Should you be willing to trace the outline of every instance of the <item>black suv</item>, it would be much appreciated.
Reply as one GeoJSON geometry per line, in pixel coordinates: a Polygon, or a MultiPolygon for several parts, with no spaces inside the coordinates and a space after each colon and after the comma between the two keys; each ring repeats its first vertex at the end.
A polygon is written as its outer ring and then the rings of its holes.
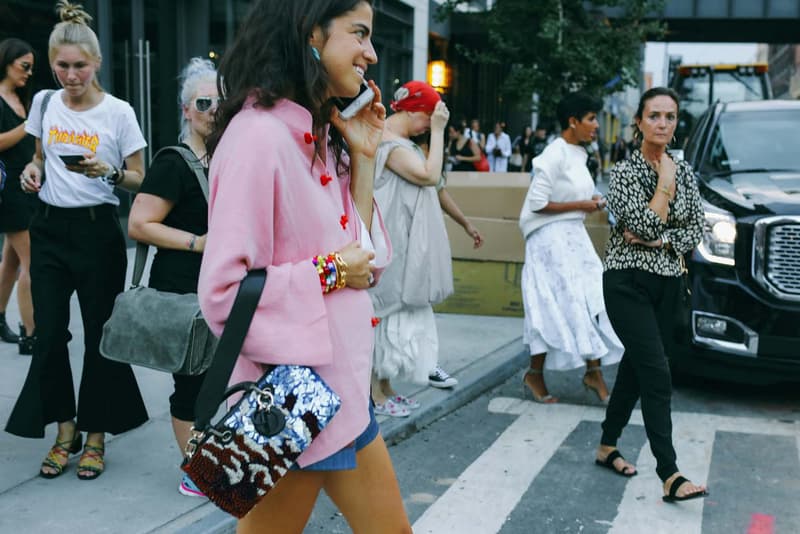
{"type": "Polygon", "coordinates": [[[800,133],[800,101],[767,100],[755,102],[715,103],[701,116],[685,144],[684,157],[694,168],[705,212],[705,221],[702,242],[687,258],[692,291],[692,330],[681,337],[684,350],[676,351],[672,362],[680,372],[731,379],[744,379],[752,383],[800,381],[800,133]]]}

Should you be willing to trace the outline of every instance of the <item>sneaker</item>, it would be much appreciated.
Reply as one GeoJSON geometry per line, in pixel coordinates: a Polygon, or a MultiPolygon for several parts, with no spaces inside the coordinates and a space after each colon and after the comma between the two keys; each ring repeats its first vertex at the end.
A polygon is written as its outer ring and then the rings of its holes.
{"type": "Polygon", "coordinates": [[[374,408],[374,413],[377,415],[382,415],[394,417],[408,417],[411,413],[409,408],[396,403],[392,399],[388,399],[383,403],[375,403],[374,408]]]}
{"type": "Polygon", "coordinates": [[[205,498],[206,496],[195,484],[191,479],[188,474],[183,474],[183,476],[180,484],[178,490],[182,495],[193,497],[198,497],[205,498]]]}
{"type": "Polygon", "coordinates": [[[436,366],[433,371],[429,375],[429,385],[438,388],[451,388],[458,384],[458,380],[451,376],[440,367],[436,366]]]}
{"type": "Polygon", "coordinates": [[[398,394],[390,399],[397,405],[404,406],[412,410],[417,409],[421,406],[419,402],[411,398],[403,396],[398,394]]]}

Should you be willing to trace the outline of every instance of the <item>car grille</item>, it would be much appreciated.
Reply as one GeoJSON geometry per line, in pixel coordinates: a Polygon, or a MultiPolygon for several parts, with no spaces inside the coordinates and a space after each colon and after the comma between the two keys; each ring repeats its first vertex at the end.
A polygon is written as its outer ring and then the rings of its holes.
{"type": "Polygon", "coordinates": [[[768,238],[766,274],[767,278],[779,291],[800,296],[800,224],[786,225],[774,226],[770,229],[768,238]]]}
{"type": "Polygon", "coordinates": [[[754,253],[754,273],[756,281],[775,296],[787,300],[800,301],[800,217],[770,217],[757,221],[755,229],[754,253]]]}

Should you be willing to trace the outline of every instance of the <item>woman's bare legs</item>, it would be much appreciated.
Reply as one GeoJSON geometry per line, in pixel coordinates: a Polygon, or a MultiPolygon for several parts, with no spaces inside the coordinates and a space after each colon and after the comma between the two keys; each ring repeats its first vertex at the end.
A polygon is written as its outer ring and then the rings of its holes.
{"type": "Polygon", "coordinates": [[[371,380],[371,395],[374,403],[379,404],[385,403],[387,399],[390,396],[383,392],[386,390],[384,383],[388,383],[388,388],[391,389],[391,385],[389,379],[381,379],[373,372],[371,380]]]}
{"type": "Polygon", "coordinates": [[[357,469],[353,470],[329,472],[323,487],[332,500],[343,514],[354,534],[408,534],[412,533],[390,457],[382,436],[378,435],[372,442],[357,453],[357,469]]]}
{"type": "MultiPolygon", "coordinates": [[[[6,254],[6,244],[13,251],[19,271],[17,282],[17,298],[20,316],[28,336],[33,335],[34,331],[33,309],[31,292],[30,267],[30,233],[26,230],[18,232],[7,233],[4,245],[3,260],[4,265],[6,254]]],[[[4,301],[0,299],[0,304],[4,303],[3,312],[8,302],[9,295],[3,293],[5,281],[1,278],[6,275],[4,266],[0,266],[0,298],[5,297],[4,301]]]]}
{"type": "Polygon", "coordinates": [[[289,471],[270,492],[266,497],[262,500],[243,518],[238,521],[237,534],[301,534],[308,520],[320,490],[328,473],[320,471],[289,471]]]}
{"type": "Polygon", "coordinates": [[[531,355],[530,363],[530,367],[523,378],[524,383],[530,390],[534,397],[538,402],[553,403],[557,402],[557,398],[550,396],[544,380],[543,369],[545,361],[546,353],[531,355]]]}
{"type": "Polygon", "coordinates": [[[323,488],[343,514],[354,534],[412,534],[388,451],[382,438],[378,436],[375,440],[357,453],[357,469],[350,470],[322,472],[304,471],[290,471],[262,501],[244,518],[238,522],[237,534],[301,534],[311,513],[319,492],[323,488]]]}
{"type": "Polygon", "coordinates": [[[586,361],[586,368],[583,380],[584,385],[588,388],[594,390],[600,401],[607,404],[610,396],[605,382],[602,375],[601,367],[601,363],[599,359],[595,359],[586,361]]]}
{"type": "Polygon", "coordinates": [[[18,256],[11,245],[10,234],[6,234],[3,245],[2,254],[2,261],[0,261],[0,313],[5,313],[15,283],[17,278],[17,273],[20,265],[20,261],[18,256]]]}
{"type": "Polygon", "coordinates": [[[193,425],[193,422],[185,421],[173,417],[171,418],[174,435],[180,452],[185,456],[185,449],[188,442],[191,437],[191,429],[193,425]]]}

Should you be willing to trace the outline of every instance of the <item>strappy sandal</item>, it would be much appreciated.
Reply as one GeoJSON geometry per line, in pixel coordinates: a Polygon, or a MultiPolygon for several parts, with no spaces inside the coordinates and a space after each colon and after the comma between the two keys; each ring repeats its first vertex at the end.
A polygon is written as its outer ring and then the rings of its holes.
{"type": "Polygon", "coordinates": [[[56,440],[55,444],[51,448],[41,465],[39,475],[43,478],[50,479],[55,478],[61,475],[65,469],[69,459],[69,455],[78,453],[81,449],[82,443],[82,434],[76,430],[76,433],[71,440],[60,441],[56,440]],[[54,472],[48,472],[41,470],[44,468],[49,468],[54,470],[54,472]]]}
{"type": "Polygon", "coordinates": [[[78,472],[77,477],[81,480],[92,480],[98,478],[104,471],[105,466],[104,457],[104,445],[95,446],[87,443],[84,447],[83,453],[80,458],[77,468],[78,472]],[[88,472],[92,474],[82,474],[82,472],[88,472]]]}
{"type": "Polygon", "coordinates": [[[670,487],[668,494],[662,497],[663,501],[669,503],[684,501],[707,496],[709,494],[707,490],[702,490],[682,496],[677,496],[677,492],[680,486],[691,481],[682,476],[677,476],[673,481],[670,487]]]}
{"type": "MultiPolygon", "coordinates": [[[[601,403],[605,405],[609,405],[610,396],[610,392],[605,398],[601,398],[599,389],[589,384],[586,380],[587,376],[591,373],[601,373],[601,369],[599,365],[595,367],[588,367],[586,368],[582,382],[587,392],[588,391],[593,391],[597,396],[601,403]]],[[[602,380],[602,374],[601,377],[602,380]]]]}
{"type": "Polygon", "coordinates": [[[558,399],[549,394],[546,394],[542,396],[537,395],[527,383],[525,378],[529,375],[543,375],[543,371],[538,369],[528,368],[522,379],[524,394],[530,393],[534,401],[543,404],[553,404],[558,402],[558,399]]]}
{"type": "Polygon", "coordinates": [[[614,461],[618,459],[626,460],[619,451],[615,449],[606,456],[605,460],[595,459],[595,464],[608,469],[621,476],[628,478],[635,476],[638,472],[634,467],[632,472],[625,472],[627,466],[625,466],[620,470],[614,465],[614,461]]]}

